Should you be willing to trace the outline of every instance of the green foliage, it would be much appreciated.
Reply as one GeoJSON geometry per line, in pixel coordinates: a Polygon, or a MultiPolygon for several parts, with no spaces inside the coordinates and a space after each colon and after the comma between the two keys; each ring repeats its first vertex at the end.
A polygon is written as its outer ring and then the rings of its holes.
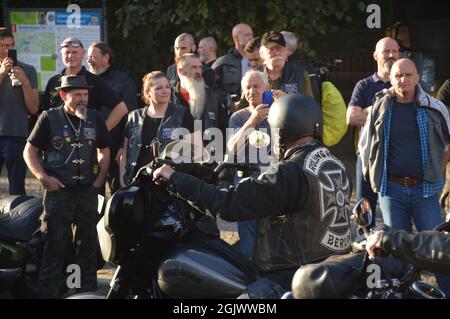
{"type": "Polygon", "coordinates": [[[231,32],[232,26],[239,22],[245,22],[252,26],[256,34],[260,35],[264,32],[271,29],[278,30],[289,30],[302,35],[302,38],[307,39],[333,31],[334,24],[339,21],[350,22],[352,12],[365,10],[365,5],[358,2],[347,0],[292,0],[284,2],[271,0],[267,1],[251,0],[244,1],[234,0],[223,1],[201,0],[155,0],[151,1],[143,0],[126,0],[116,12],[116,16],[119,22],[117,27],[122,30],[124,36],[128,37],[132,32],[139,32],[145,26],[150,26],[155,38],[174,36],[182,32],[192,32],[197,38],[210,34],[217,38],[222,48],[227,48],[232,45],[231,32]]]}

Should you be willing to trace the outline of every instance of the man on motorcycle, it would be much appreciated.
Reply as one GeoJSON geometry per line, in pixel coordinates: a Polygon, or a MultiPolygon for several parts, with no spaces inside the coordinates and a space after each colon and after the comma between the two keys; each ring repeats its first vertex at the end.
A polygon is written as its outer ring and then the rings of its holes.
{"type": "Polygon", "coordinates": [[[450,275],[450,234],[436,231],[423,231],[416,234],[412,234],[402,230],[390,230],[388,231],[377,231],[368,237],[366,249],[369,255],[373,256],[378,252],[382,251],[406,262],[414,264],[419,268],[442,274],[450,275]]]}
{"type": "Polygon", "coordinates": [[[277,135],[280,161],[279,166],[262,174],[257,178],[245,178],[235,187],[224,189],[204,182],[192,176],[180,172],[176,172],[167,164],[154,171],[154,179],[163,178],[168,181],[169,188],[185,199],[203,206],[212,216],[231,221],[237,221],[257,219],[255,262],[263,278],[248,287],[242,297],[259,298],[279,298],[283,292],[290,289],[292,277],[300,265],[321,261],[330,255],[348,253],[350,249],[349,200],[351,192],[348,175],[344,166],[320,141],[322,130],[321,108],[313,98],[300,94],[288,94],[277,99],[271,107],[268,117],[268,121],[273,132],[279,131],[277,135]]]}

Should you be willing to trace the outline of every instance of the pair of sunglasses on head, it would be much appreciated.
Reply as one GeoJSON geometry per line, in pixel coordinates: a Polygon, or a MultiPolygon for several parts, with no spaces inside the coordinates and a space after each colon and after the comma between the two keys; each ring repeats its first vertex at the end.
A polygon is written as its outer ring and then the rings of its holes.
{"type": "Polygon", "coordinates": [[[83,43],[82,45],[81,41],[76,40],[74,41],[64,41],[63,44],[62,42],[60,47],[62,48],[71,46],[74,47],[79,47],[83,48],[83,43]]]}

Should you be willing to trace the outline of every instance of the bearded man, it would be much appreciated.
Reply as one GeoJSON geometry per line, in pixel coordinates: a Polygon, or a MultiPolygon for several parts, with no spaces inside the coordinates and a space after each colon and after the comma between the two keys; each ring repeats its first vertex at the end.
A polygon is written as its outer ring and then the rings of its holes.
{"type": "Polygon", "coordinates": [[[66,255],[71,253],[65,250],[71,248],[72,238],[71,225],[76,224],[76,264],[80,267],[81,281],[80,291],[95,291],[97,287],[96,268],[97,264],[96,249],[97,195],[104,182],[109,165],[110,149],[109,151],[110,137],[105,124],[97,111],[88,108],[89,91],[92,87],[88,86],[83,76],[70,75],[61,77],[61,86],[57,88],[60,98],[65,103],[61,106],[42,113],[28,139],[24,152],[24,159],[33,175],[41,182],[45,189],[43,200],[44,212],[43,222],[47,227],[47,238],[39,274],[40,287],[39,292],[41,298],[58,298],[65,271],[64,263],[66,255]],[[41,151],[43,155],[43,166],[39,163],[41,151]]]}
{"type": "Polygon", "coordinates": [[[204,141],[211,140],[212,129],[216,128],[220,130],[222,134],[221,148],[224,150],[225,135],[228,119],[225,107],[220,103],[219,96],[214,90],[206,85],[202,76],[202,64],[197,55],[191,53],[187,53],[176,59],[177,73],[180,79],[180,83],[176,87],[174,93],[174,102],[179,104],[188,108],[195,120],[201,121],[204,141]]]}

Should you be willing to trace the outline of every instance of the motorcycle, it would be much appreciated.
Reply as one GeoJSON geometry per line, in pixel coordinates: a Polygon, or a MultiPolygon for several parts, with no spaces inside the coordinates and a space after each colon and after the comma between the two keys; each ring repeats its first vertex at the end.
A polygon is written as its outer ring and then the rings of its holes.
{"type": "MultiPolygon", "coordinates": [[[[292,282],[292,294],[285,297],[285,299],[338,298],[365,299],[402,299],[406,298],[419,299],[445,299],[445,295],[440,289],[426,282],[420,281],[420,269],[411,264],[406,264],[391,256],[384,256],[378,261],[368,255],[365,249],[366,239],[369,233],[367,226],[371,224],[372,214],[369,202],[365,199],[361,199],[353,209],[352,218],[357,224],[359,236],[353,244],[353,253],[341,256],[333,256],[320,263],[303,266],[297,270],[292,282]]],[[[450,223],[446,222],[438,226],[435,230],[446,230],[450,229],[450,223]]]]}
{"type": "Polygon", "coordinates": [[[35,298],[37,291],[37,275],[42,249],[42,244],[39,219],[43,209],[42,204],[42,198],[27,196],[10,196],[1,200],[0,205],[0,298],[35,298]]]}
{"type": "MultiPolygon", "coordinates": [[[[238,298],[248,285],[256,281],[258,277],[256,267],[248,258],[220,238],[215,219],[206,216],[204,210],[178,197],[164,181],[153,182],[152,175],[156,169],[164,164],[168,164],[197,176],[201,175],[210,182],[217,182],[217,178],[223,170],[233,168],[249,174],[259,168],[254,164],[219,163],[209,174],[199,173],[204,170],[203,164],[176,164],[182,161],[169,150],[181,145],[179,140],[168,145],[161,154],[154,154],[152,162],[138,170],[131,184],[114,194],[107,204],[104,217],[97,225],[101,250],[105,260],[116,267],[106,299],[141,298],[151,299],[172,298],[238,298]]],[[[71,296],[77,299],[89,299],[106,298],[97,293],[93,294],[86,293],[71,296]]]]}
{"type": "MultiPolygon", "coordinates": [[[[18,196],[9,196],[0,200],[0,299],[4,298],[29,299],[38,297],[38,274],[45,242],[45,236],[41,231],[41,226],[40,217],[43,211],[42,198],[23,195],[18,196]]],[[[98,256],[97,269],[101,269],[104,263],[100,253],[100,248],[98,248],[99,253],[98,256]]],[[[102,198],[99,194],[99,214],[102,214],[104,206],[102,198]]],[[[65,262],[70,265],[72,256],[69,253],[65,262]]],[[[62,285],[61,290],[61,294],[65,292],[68,288],[62,285]]]]}

